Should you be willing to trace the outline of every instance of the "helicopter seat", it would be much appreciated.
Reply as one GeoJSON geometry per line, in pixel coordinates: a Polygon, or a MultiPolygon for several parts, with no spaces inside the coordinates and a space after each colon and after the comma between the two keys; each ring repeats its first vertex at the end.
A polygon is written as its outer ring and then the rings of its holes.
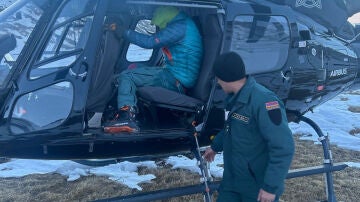
{"type": "Polygon", "coordinates": [[[190,89],[187,89],[187,94],[183,94],[160,87],[145,86],[137,89],[138,98],[140,103],[144,106],[148,108],[154,119],[156,119],[156,107],[159,107],[178,110],[188,112],[200,113],[203,109],[209,98],[211,88],[216,86],[211,86],[211,81],[214,77],[212,71],[212,65],[219,51],[222,36],[220,27],[214,25],[218,24],[218,19],[216,15],[209,15],[201,21],[206,22],[213,21],[213,23],[203,23],[203,39],[204,53],[199,76],[195,86],[190,89]]]}
{"type": "Polygon", "coordinates": [[[147,103],[147,105],[154,105],[159,107],[172,108],[178,109],[184,111],[194,111],[196,110],[203,105],[202,101],[186,95],[160,87],[148,86],[144,87],[142,87],[138,89],[138,91],[139,99],[143,102],[147,103]]]}

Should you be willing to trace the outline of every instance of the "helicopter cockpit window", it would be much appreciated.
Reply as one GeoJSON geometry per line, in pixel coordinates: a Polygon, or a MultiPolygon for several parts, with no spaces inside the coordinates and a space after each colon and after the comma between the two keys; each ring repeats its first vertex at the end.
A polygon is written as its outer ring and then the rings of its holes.
{"type": "MultiPolygon", "coordinates": [[[[153,49],[145,49],[133,44],[130,44],[130,45],[127,52],[126,59],[130,62],[138,62],[147,61],[151,58],[153,51],[153,49]]],[[[135,31],[145,34],[150,35],[156,32],[156,26],[151,24],[151,21],[149,20],[140,20],[137,24],[135,31]]]]}
{"type": "Polygon", "coordinates": [[[288,53],[290,38],[289,24],[286,18],[282,16],[267,16],[237,16],[235,19],[233,24],[232,41],[230,49],[235,52],[238,52],[243,58],[249,74],[253,74],[277,70],[281,68],[285,64],[288,53]]]}
{"type": "Polygon", "coordinates": [[[67,67],[74,63],[84,48],[90,33],[91,26],[93,19],[93,9],[89,9],[89,5],[94,6],[91,0],[84,1],[72,0],[66,5],[58,17],[54,26],[53,25],[53,30],[43,51],[30,73],[30,78],[35,79],[40,77],[57,71],[67,67]]]}
{"type": "Polygon", "coordinates": [[[56,21],[55,26],[56,26],[65,22],[71,19],[72,18],[83,15],[88,13],[92,13],[94,11],[96,4],[97,1],[91,0],[70,0],[64,7],[61,12],[56,21]]]}
{"type": "Polygon", "coordinates": [[[4,85],[4,82],[10,74],[11,70],[13,66],[16,62],[25,45],[43,13],[42,8],[38,6],[40,1],[36,1],[36,3],[33,1],[21,1],[4,11],[0,12],[0,78],[0,86],[4,85]]]}
{"type": "Polygon", "coordinates": [[[10,121],[10,126],[11,132],[15,134],[19,134],[53,128],[58,126],[66,120],[69,115],[71,111],[74,93],[73,87],[70,82],[61,82],[30,93],[26,94],[22,96],[18,99],[14,108],[12,114],[10,121]]]}

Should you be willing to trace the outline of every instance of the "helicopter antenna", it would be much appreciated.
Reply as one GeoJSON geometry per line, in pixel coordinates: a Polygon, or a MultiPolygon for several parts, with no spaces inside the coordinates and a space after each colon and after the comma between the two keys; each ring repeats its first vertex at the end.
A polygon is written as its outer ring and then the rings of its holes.
{"type": "Polygon", "coordinates": [[[356,40],[356,39],[360,34],[360,33],[358,34],[351,40],[350,41],[343,38],[339,36],[338,37],[335,33],[331,34],[336,38],[343,42],[347,45],[351,44],[352,42],[356,40]]]}
{"type": "MultiPolygon", "coordinates": [[[[334,33],[332,35],[336,38],[343,42],[347,45],[349,45],[352,41],[351,39],[350,41],[345,39],[341,37],[340,37],[334,33]]],[[[357,35],[355,38],[356,40],[357,35]]]]}
{"type": "Polygon", "coordinates": [[[358,33],[353,39],[349,41],[347,45],[348,45],[354,42],[355,40],[356,42],[356,40],[360,35],[360,33],[358,33]]]}

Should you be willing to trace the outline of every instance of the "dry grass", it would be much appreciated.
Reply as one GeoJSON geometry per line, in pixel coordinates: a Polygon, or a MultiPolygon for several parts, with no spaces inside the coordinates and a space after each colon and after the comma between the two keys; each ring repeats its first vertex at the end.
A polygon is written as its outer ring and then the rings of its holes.
{"type": "MultiPolygon", "coordinates": [[[[315,175],[306,177],[290,179],[286,181],[286,190],[282,197],[281,197],[283,201],[318,201],[325,200],[326,196],[324,180],[324,175],[315,175]]],[[[353,202],[358,201],[358,196],[360,196],[360,191],[358,187],[360,186],[360,170],[353,168],[347,168],[344,170],[339,172],[335,172],[333,176],[334,178],[334,187],[336,195],[338,201],[353,202]]],[[[315,145],[310,141],[301,141],[297,140],[295,157],[292,163],[292,169],[312,166],[321,165],[323,160],[323,154],[321,145],[315,145]]],[[[334,160],[334,162],[349,162],[347,161],[359,162],[360,158],[360,152],[351,151],[340,149],[334,146],[331,147],[334,160]]]]}
{"type": "MultiPolygon", "coordinates": [[[[33,175],[21,178],[0,178],[0,201],[87,201],[137,193],[137,190],[131,189],[114,182],[103,177],[94,176],[84,177],[74,182],[67,182],[65,178],[57,174],[48,174],[46,175],[33,175]]],[[[323,175],[315,175],[308,177],[290,179],[286,181],[286,190],[281,199],[282,201],[296,202],[325,200],[326,198],[323,180],[323,175]]],[[[199,183],[199,176],[190,172],[178,169],[172,171],[169,166],[162,166],[161,169],[152,170],[144,168],[140,168],[139,173],[144,174],[151,173],[155,174],[157,178],[151,183],[141,185],[145,191],[161,189],[180,186],[190,185],[199,183]]],[[[360,196],[360,169],[348,168],[343,171],[334,173],[334,184],[337,200],[349,202],[358,201],[358,196],[360,196]]],[[[300,168],[308,166],[313,166],[322,164],[322,152],[321,145],[315,145],[309,141],[299,141],[296,137],[296,155],[292,164],[292,168],[300,168]]],[[[335,162],[348,161],[360,162],[360,152],[349,151],[333,147],[332,150],[335,162]]],[[[169,200],[164,200],[173,202],[178,201],[202,201],[202,195],[195,195],[176,198],[169,200]]]]}

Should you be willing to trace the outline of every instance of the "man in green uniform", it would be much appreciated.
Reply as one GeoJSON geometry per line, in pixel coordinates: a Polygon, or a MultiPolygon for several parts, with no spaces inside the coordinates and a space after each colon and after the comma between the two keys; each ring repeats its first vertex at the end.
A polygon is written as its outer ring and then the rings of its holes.
{"type": "Polygon", "coordinates": [[[211,147],[205,151],[204,158],[208,161],[213,161],[216,152],[223,151],[224,163],[224,168],[223,179],[219,191],[218,201],[223,202],[229,202],[233,201],[244,202],[253,202],[257,201],[266,202],[271,202],[278,201],[280,196],[284,190],[284,181],[288,172],[294,152],[294,143],[291,130],[289,128],[283,103],[279,100],[275,94],[256,82],[251,76],[246,76],[244,64],[240,56],[235,53],[231,52],[219,56],[214,63],[214,73],[218,80],[219,84],[228,95],[226,99],[226,109],[229,113],[224,128],[215,138],[211,147]]]}

